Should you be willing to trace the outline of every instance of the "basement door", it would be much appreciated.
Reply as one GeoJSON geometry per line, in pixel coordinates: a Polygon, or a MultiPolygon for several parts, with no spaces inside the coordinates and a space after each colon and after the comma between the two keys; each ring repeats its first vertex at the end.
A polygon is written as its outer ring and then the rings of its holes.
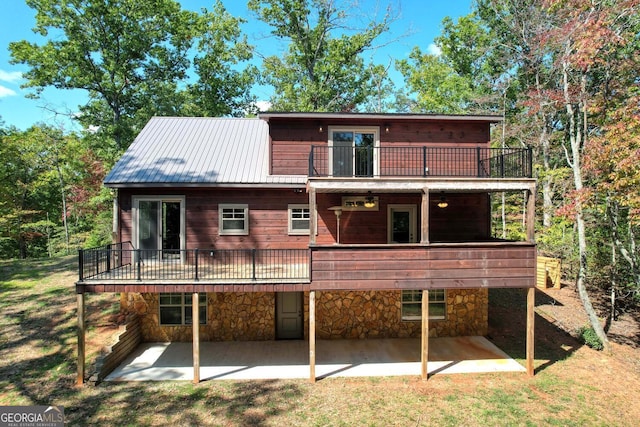
{"type": "Polygon", "coordinates": [[[301,339],[304,337],[303,324],[303,292],[278,292],[276,295],[276,339],[301,339]]]}

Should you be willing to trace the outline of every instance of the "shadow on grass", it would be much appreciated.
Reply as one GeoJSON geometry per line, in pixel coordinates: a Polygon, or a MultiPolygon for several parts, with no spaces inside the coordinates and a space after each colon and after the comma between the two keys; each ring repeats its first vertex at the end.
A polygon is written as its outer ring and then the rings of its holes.
{"type": "MultiPolygon", "coordinates": [[[[496,345],[513,358],[521,360],[526,359],[526,298],[527,290],[518,288],[514,289],[489,289],[489,329],[488,338],[496,345]]],[[[540,372],[553,364],[566,359],[583,345],[571,335],[554,324],[552,320],[535,313],[534,342],[534,357],[536,361],[536,373],[540,372]]],[[[544,304],[560,304],[559,302],[542,292],[536,290],[536,306],[544,304]]]]}

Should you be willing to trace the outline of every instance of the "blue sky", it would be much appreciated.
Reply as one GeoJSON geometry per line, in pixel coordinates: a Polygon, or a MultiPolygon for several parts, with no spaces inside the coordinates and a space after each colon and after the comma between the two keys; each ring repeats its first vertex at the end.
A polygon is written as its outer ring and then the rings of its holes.
{"type": "MultiPolygon", "coordinates": [[[[0,116],[5,125],[25,129],[38,122],[42,122],[70,130],[74,128],[67,118],[77,110],[77,106],[87,101],[86,93],[82,91],[65,91],[46,89],[38,100],[26,98],[29,90],[20,88],[22,81],[21,72],[26,71],[26,66],[10,64],[10,56],[8,46],[10,42],[26,39],[41,44],[45,41],[31,31],[35,23],[35,12],[25,4],[24,0],[4,0],[0,6],[0,116]]],[[[363,22],[378,11],[381,17],[387,3],[391,3],[400,13],[400,19],[394,23],[385,41],[397,40],[372,52],[377,63],[387,64],[393,60],[405,58],[414,46],[418,46],[425,52],[432,44],[434,38],[440,33],[442,20],[446,15],[455,18],[469,13],[471,0],[358,0],[345,1],[350,4],[355,3],[358,8],[357,15],[363,22]]],[[[248,22],[243,25],[243,30],[257,50],[263,54],[275,54],[280,47],[273,38],[269,37],[269,28],[253,17],[247,9],[245,0],[223,0],[223,4],[232,15],[245,18],[248,22]]],[[[214,0],[180,0],[184,8],[192,10],[199,10],[204,7],[210,9],[214,0]]],[[[258,86],[254,93],[261,99],[268,99],[270,89],[258,86]]],[[[393,78],[400,78],[399,74],[395,73],[393,78]]]]}

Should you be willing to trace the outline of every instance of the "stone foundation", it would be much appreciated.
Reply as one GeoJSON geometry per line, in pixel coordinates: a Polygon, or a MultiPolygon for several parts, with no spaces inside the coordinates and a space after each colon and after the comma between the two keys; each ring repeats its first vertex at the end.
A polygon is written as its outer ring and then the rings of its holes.
{"type": "MultiPolygon", "coordinates": [[[[353,339],[419,337],[421,333],[421,321],[401,321],[401,291],[380,291],[358,292],[318,292],[316,312],[316,329],[318,339],[353,339]]],[[[429,336],[434,337],[474,335],[486,335],[488,327],[488,289],[477,290],[447,290],[447,314],[444,320],[429,320],[429,336]]]]}
{"type": "MultiPolygon", "coordinates": [[[[321,339],[351,339],[419,337],[421,332],[421,321],[401,321],[401,291],[374,291],[358,292],[318,291],[316,297],[316,338],[321,339]]],[[[207,293],[207,323],[200,326],[200,340],[205,341],[241,341],[274,340],[276,336],[276,326],[275,293],[207,293]]],[[[488,289],[447,290],[447,314],[445,320],[430,320],[428,333],[431,337],[477,335],[486,335],[488,327],[488,289]]],[[[192,325],[178,326],[159,326],[159,294],[132,294],[127,295],[128,308],[139,315],[143,340],[150,342],[192,341],[192,325]]],[[[304,337],[308,339],[308,291],[304,296],[304,337]]]]}

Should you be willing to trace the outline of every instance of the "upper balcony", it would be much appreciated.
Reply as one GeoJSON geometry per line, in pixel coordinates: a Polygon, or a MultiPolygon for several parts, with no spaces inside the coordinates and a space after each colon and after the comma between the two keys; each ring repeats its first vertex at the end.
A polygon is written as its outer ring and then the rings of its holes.
{"type": "Polygon", "coordinates": [[[442,177],[479,178],[532,178],[532,150],[528,148],[524,149],[502,148],[463,148],[420,146],[377,147],[367,146],[319,146],[313,145],[309,155],[309,177],[372,178],[396,177],[419,178],[442,177]]]}

